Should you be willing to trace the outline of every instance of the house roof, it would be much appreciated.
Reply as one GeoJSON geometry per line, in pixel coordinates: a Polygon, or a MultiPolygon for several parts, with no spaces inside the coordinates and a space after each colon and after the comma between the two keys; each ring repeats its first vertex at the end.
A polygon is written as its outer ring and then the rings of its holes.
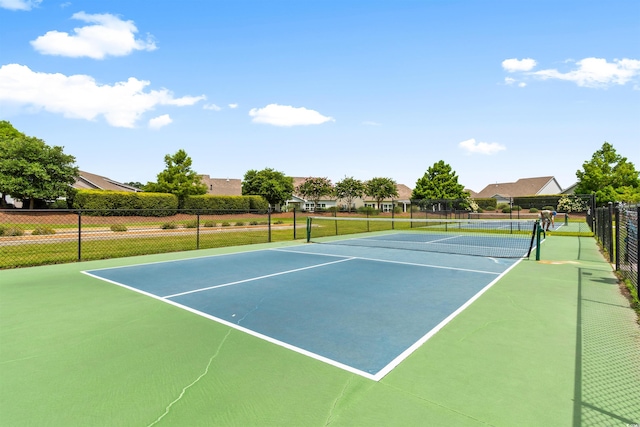
{"type": "Polygon", "coordinates": [[[79,176],[71,187],[78,189],[95,189],[102,190],[121,191],[138,192],[142,190],[123,183],[118,182],[109,178],[95,174],[90,173],[83,171],[79,171],[79,176]]]}
{"type": "Polygon", "coordinates": [[[497,183],[488,185],[475,196],[478,198],[489,198],[497,195],[505,197],[517,197],[537,195],[550,184],[555,184],[559,190],[561,188],[553,176],[545,176],[547,177],[525,178],[519,179],[518,181],[510,183],[497,183]]]}
{"type": "Polygon", "coordinates": [[[207,186],[207,194],[213,195],[232,196],[238,196],[242,195],[242,179],[218,178],[212,178],[208,175],[201,175],[202,182],[207,186]]]}

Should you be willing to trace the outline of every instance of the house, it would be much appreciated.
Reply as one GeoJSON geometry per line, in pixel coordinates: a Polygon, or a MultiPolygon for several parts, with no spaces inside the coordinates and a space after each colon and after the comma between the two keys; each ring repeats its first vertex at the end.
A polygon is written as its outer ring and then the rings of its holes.
{"type": "Polygon", "coordinates": [[[297,188],[306,181],[307,178],[297,177],[293,177],[294,194],[292,195],[292,199],[286,201],[285,205],[288,210],[294,209],[298,210],[311,211],[318,209],[326,209],[338,207],[338,200],[333,196],[326,196],[318,201],[318,206],[315,206],[314,201],[306,199],[300,194],[296,192],[297,188]]]}
{"type": "MultiPolygon", "coordinates": [[[[318,201],[318,206],[314,206],[314,201],[306,199],[301,195],[294,192],[292,198],[285,203],[288,209],[294,208],[298,210],[312,211],[317,208],[322,209],[338,208],[342,210],[347,210],[350,208],[345,205],[343,200],[340,200],[333,196],[327,196],[318,201]]],[[[394,206],[401,206],[403,212],[407,212],[411,203],[411,198],[412,190],[404,184],[397,184],[398,196],[397,198],[383,200],[380,207],[381,211],[386,212],[392,211],[394,206]]],[[[355,210],[364,206],[372,207],[376,209],[378,208],[376,201],[366,196],[363,199],[359,198],[353,200],[351,210],[355,210]]],[[[307,178],[293,177],[293,183],[295,188],[304,183],[307,178]]]]}
{"type": "MultiPolygon", "coordinates": [[[[408,212],[410,208],[412,191],[409,187],[403,184],[396,184],[398,195],[396,198],[391,198],[381,201],[380,206],[380,210],[383,212],[391,212],[395,206],[399,206],[402,208],[402,212],[408,212]]],[[[375,208],[378,208],[376,201],[369,197],[365,197],[363,201],[364,206],[375,208]]]]}
{"type": "Polygon", "coordinates": [[[221,196],[242,196],[242,179],[218,178],[212,178],[208,175],[200,175],[202,181],[207,187],[207,194],[221,196]]]}
{"type": "Polygon", "coordinates": [[[137,192],[141,192],[142,190],[132,186],[118,182],[109,178],[79,170],[79,176],[71,187],[78,189],[122,191],[137,192]]]}
{"type": "Polygon", "coordinates": [[[553,176],[546,176],[548,177],[523,178],[511,183],[499,183],[491,184],[487,186],[477,194],[475,198],[495,198],[498,203],[509,203],[513,197],[520,197],[527,196],[559,194],[563,192],[561,187],[553,176]]]}

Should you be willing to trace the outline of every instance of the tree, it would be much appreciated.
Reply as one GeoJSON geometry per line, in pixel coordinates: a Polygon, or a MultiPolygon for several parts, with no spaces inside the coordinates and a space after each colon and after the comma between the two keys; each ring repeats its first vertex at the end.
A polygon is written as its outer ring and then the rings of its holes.
{"type": "Polygon", "coordinates": [[[62,146],[49,146],[42,140],[34,137],[30,137],[18,131],[7,121],[0,121],[0,205],[6,207],[6,195],[25,201],[29,200],[29,208],[32,209],[38,204],[66,196],[79,175],[78,167],[74,166],[75,156],[64,154],[62,146]]]}
{"type": "Polygon", "coordinates": [[[458,183],[458,178],[455,172],[453,172],[451,166],[440,160],[432,166],[428,168],[423,177],[417,180],[415,188],[412,193],[412,199],[432,199],[436,200],[449,199],[464,199],[468,197],[468,193],[464,191],[464,186],[458,183]]]}
{"type": "Polygon", "coordinates": [[[354,199],[363,197],[365,192],[365,188],[363,182],[352,177],[345,177],[343,180],[336,183],[334,189],[334,193],[337,198],[346,202],[349,212],[351,212],[351,208],[354,199]]]}
{"type": "Polygon", "coordinates": [[[578,182],[574,193],[581,194],[596,194],[596,203],[600,205],[615,201],[630,202],[640,201],[640,185],[639,172],[635,170],[635,166],[624,157],[617,154],[613,146],[605,141],[601,149],[597,150],[589,161],[583,162],[583,170],[576,171],[578,182]]]}
{"type": "Polygon", "coordinates": [[[327,178],[312,177],[305,179],[305,181],[296,188],[297,192],[307,199],[313,201],[315,210],[319,208],[319,200],[325,196],[333,194],[333,187],[332,182],[327,178]]]}
{"type": "Polygon", "coordinates": [[[199,195],[206,194],[207,190],[206,186],[196,172],[191,169],[192,161],[185,151],[180,149],[172,156],[167,154],[164,159],[166,166],[165,170],[157,174],[157,183],[149,182],[144,186],[144,190],[151,192],[170,193],[178,196],[178,207],[183,209],[186,198],[191,195],[199,195]]]}
{"type": "Polygon", "coordinates": [[[246,172],[242,184],[242,195],[259,195],[264,197],[272,207],[284,203],[291,198],[294,190],[293,178],[284,175],[283,173],[270,168],[267,168],[260,171],[250,170],[246,172]]]}
{"type": "Polygon", "coordinates": [[[375,200],[380,211],[382,200],[398,196],[397,185],[392,178],[376,177],[369,180],[364,183],[365,190],[365,194],[375,200]]]}
{"type": "Polygon", "coordinates": [[[144,186],[145,185],[141,183],[136,181],[132,181],[130,182],[125,182],[124,184],[138,189],[142,189],[144,186]]]}

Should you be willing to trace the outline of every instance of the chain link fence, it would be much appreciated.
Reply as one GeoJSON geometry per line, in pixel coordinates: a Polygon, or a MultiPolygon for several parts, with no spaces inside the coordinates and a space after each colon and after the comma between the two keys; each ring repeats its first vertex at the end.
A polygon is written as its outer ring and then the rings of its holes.
{"type": "Polygon", "coordinates": [[[296,218],[296,212],[276,213],[269,211],[186,211],[163,212],[162,217],[153,212],[146,212],[141,216],[139,211],[113,210],[14,210],[0,210],[0,265],[1,269],[160,253],[263,243],[304,238],[305,218],[296,218]]]}
{"type": "Polygon", "coordinates": [[[640,275],[638,267],[638,242],[640,238],[638,226],[638,217],[640,213],[640,205],[625,205],[621,204],[614,208],[613,203],[608,206],[596,209],[595,232],[596,237],[603,250],[609,257],[609,261],[614,265],[616,270],[622,279],[630,282],[636,293],[636,299],[640,294],[640,275]]]}

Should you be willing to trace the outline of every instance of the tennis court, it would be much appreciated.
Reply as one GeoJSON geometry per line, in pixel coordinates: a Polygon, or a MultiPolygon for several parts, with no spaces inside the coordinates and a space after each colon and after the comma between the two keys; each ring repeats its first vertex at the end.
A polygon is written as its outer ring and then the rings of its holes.
{"type": "MultiPolygon", "coordinates": [[[[5,425],[96,426],[100,425],[153,426],[324,426],[455,425],[460,426],[511,425],[587,426],[634,424],[640,419],[640,365],[633,363],[640,351],[640,336],[633,312],[619,292],[616,279],[592,238],[554,236],[552,232],[543,243],[543,259],[468,255],[343,244],[362,235],[310,236],[323,244],[281,243],[144,256],[0,271],[0,417],[5,425]]],[[[371,231],[372,240],[405,234],[435,237],[437,226],[415,231],[396,222],[391,229],[371,231]]],[[[530,233],[513,233],[510,227],[505,245],[515,237],[530,243],[530,233]]],[[[335,223],[316,229],[335,233],[335,223]]]]}
{"type": "Polygon", "coordinates": [[[424,342],[514,265],[516,261],[359,247],[347,247],[336,245],[311,246],[257,251],[177,261],[86,271],[86,274],[132,289],[250,334],[373,380],[379,380],[424,342]]]}

